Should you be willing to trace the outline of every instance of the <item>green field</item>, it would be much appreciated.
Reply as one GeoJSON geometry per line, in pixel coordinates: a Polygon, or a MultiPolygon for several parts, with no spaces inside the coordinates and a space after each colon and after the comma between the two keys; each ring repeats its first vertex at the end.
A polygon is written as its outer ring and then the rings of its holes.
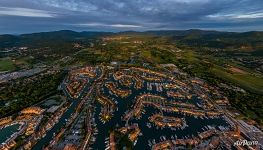
{"type": "Polygon", "coordinates": [[[11,59],[7,58],[3,58],[5,59],[0,59],[0,71],[8,71],[16,69],[15,68],[15,66],[11,59]]]}
{"type": "MultiPolygon", "coordinates": [[[[191,64],[195,66],[195,67],[191,68],[194,70],[197,70],[197,72],[201,72],[206,71],[201,66],[201,70],[198,71],[198,69],[200,69],[200,66],[196,68],[196,65],[201,64],[202,62],[206,63],[210,63],[212,65],[209,67],[209,71],[214,75],[222,79],[235,84],[246,90],[248,90],[254,93],[263,94],[263,76],[261,77],[255,76],[250,73],[249,74],[250,70],[244,67],[242,67],[242,68],[239,66],[236,68],[240,68],[242,69],[240,70],[245,70],[246,73],[243,74],[239,73],[230,73],[228,69],[217,65],[218,61],[216,61],[212,58],[214,57],[205,57],[208,59],[202,59],[203,57],[197,54],[190,51],[186,51],[183,55],[185,60],[187,60],[189,64],[191,64]]],[[[237,65],[233,65],[234,67],[237,65]]],[[[226,61],[223,62],[226,63],[226,61]]]]}
{"type": "Polygon", "coordinates": [[[215,67],[211,69],[212,73],[213,73],[217,76],[221,78],[225,79],[233,83],[235,83],[241,87],[248,90],[261,94],[263,93],[263,79],[252,75],[250,74],[243,74],[229,73],[225,70],[223,68],[217,67],[215,67]]]}

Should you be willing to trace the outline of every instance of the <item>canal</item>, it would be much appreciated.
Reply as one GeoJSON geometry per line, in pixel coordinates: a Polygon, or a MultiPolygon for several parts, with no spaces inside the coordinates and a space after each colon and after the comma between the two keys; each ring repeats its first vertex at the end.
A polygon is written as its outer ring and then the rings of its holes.
{"type": "Polygon", "coordinates": [[[5,127],[0,130],[0,144],[4,143],[7,139],[9,139],[12,135],[13,134],[19,131],[20,126],[22,126],[21,124],[17,123],[16,124],[10,125],[5,127]]]}
{"type": "MultiPolygon", "coordinates": [[[[139,150],[142,149],[151,149],[148,145],[148,140],[151,141],[155,139],[156,143],[160,141],[160,137],[164,135],[167,139],[171,139],[171,137],[184,138],[188,137],[197,136],[201,132],[209,129],[206,128],[210,126],[212,127],[216,127],[220,126],[225,127],[229,127],[226,121],[222,117],[214,118],[203,118],[203,119],[192,116],[186,116],[182,114],[176,113],[172,113],[162,112],[166,116],[171,116],[181,118],[185,118],[186,123],[188,126],[183,129],[179,128],[175,130],[172,130],[168,128],[158,129],[154,126],[150,127],[147,126],[148,118],[154,114],[160,112],[159,110],[152,107],[146,107],[145,112],[140,120],[133,119],[129,120],[129,124],[137,123],[141,130],[142,136],[139,136],[137,143],[134,148],[139,150]]],[[[118,102],[117,107],[119,108],[114,113],[114,115],[110,121],[104,124],[99,120],[100,116],[99,116],[101,109],[101,105],[96,103],[95,115],[95,119],[97,126],[98,132],[95,143],[91,147],[96,150],[99,149],[106,149],[105,139],[109,137],[109,133],[110,129],[124,127],[126,122],[122,121],[122,117],[127,110],[131,109],[129,105],[135,103],[136,97],[139,95],[146,93],[150,93],[154,95],[159,95],[164,97],[168,100],[172,100],[166,96],[166,91],[164,90],[158,92],[155,87],[151,90],[147,90],[147,86],[145,82],[142,89],[138,90],[133,87],[129,88],[123,86],[117,82],[112,78],[110,78],[107,80],[116,83],[118,88],[123,89],[132,89],[132,94],[126,98],[122,98],[118,97],[113,94],[104,86],[102,91],[103,95],[118,102]]],[[[196,97],[192,97],[193,98],[187,102],[194,104],[199,103],[203,100],[201,100],[196,97]]],[[[179,100],[178,98],[178,102],[184,102],[187,100],[179,100]]]]}
{"type": "MultiPolygon", "coordinates": [[[[33,146],[32,150],[38,150],[42,149],[50,143],[53,139],[55,134],[59,132],[65,126],[67,122],[67,120],[70,120],[73,115],[72,115],[75,111],[78,106],[83,98],[84,95],[90,90],[93,83],[97,78],[98,77],[101,75],[102,71],[98,68],[96,70],[97,77],[95,78],[89,78],[89,82],[85,85],[80,94],[79,98],[75,99],[71,99],[71,101],[72,101],[70,106],[66,111],[61,117],[58,122],[58,123],[55,124],[54,127],[51,128],[51,130],[47,131],[46,135],[42,138],[33,146]]],[[[66,89],[66,85],[64,84],[62,85],[63,89],[66,89]]],[[[69,96],[68,98],[70,99],[69,96]]]]}
{"type": "Polygon", "coordinates": [[[66,124],[67,123],[66,120],[70,120],[71,117],[73,113],[78,105],[80,101],[81,100],[76,100],[74,101],[73,101],[69,108],[66,111],[59,120],[58,123],[56,123],[52,129],[47,132],[45,137],[41,138],[36,144],[36,145],[33,146],[32,150],[38,150],[42,149],[49,144],[52,139],[53,139],[54,135],[54,133],[56,133],[60,131],[66,124]]]}

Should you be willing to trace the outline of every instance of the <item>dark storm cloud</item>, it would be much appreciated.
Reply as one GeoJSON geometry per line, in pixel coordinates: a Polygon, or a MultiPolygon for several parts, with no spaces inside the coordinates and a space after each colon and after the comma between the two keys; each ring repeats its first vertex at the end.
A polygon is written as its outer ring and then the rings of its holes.
{"type": "Polygon", "coordinates": [[[33,0],[0,0],[0,33],[13,33],[45,31],[65,29],[82,30],[99,30],[110,31],[133,30],[142,30],[175,29],[187,29],[192,28],[239,31],[254,30],[262,30],[263,8],[263,0],[33,0]]]}

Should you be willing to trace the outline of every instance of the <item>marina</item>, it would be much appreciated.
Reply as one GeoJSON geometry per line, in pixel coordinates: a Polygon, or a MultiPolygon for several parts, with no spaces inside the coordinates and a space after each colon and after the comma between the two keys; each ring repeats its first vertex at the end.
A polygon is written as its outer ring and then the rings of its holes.
{"type": "MultiPolygon", "coordinates": [[[[194,96],[190,99],[185,98],[185,99],[180,98],[176,99],[170,97],[166,95],[168,89],[163,87],[167,84],[156,83],[152,82],[153,81],[148,82],[144,80],[143,85],[141,89],[137,89],[134,84],[130,84],[129,90],[130,88],[132,94],[124,98],[113,93],[105,85],[100,88],[102,96],[111,99],[117,109],[113,111],[111,119],[108,121],[103,121],[99,120],[101,112],[103,108],[100,104],[96,104],[94,117],[96,122],[96,128],[99,132],[93,137],[97,140],[90,146],[94,149],[102,148],[109,149],[109,144],[105,143],[102,144],[100,141],[104,141],[109,138],[109,131],[113,129],[128,126],[134,124],[138,124],[141,131],[141,133],[134,145],[134,149],[141,149],[145,148],[144,145],[148,145],[150,141],[149,149],[152,147],[153,143],[163,142],[162,141],[175,139],[175,137],[179,139],[186,139],[192,137],[198,137],[199,133],[209,130],[209,127],[215,127],[218,129],[223,129],[221,128],[229,129],[230,127],[228,123],[224,119],[221,115],[217,116],[206,116],[208,115],[200,116],[191,114],[187,114],[183,112],[174,112],[162,110],[157,107],[149,107],[145,105],[145,107],[140,117],[130,117],[126,120],[123,119],[124,116],[128,114],[128,110],[132,109],[136,102],[139,96],[147,93],[149,95],[157,95],[168,101],[173,103],[178,106],[182,108],[198,108],[198,102],[202,101],[202,99],[198,99],[197,96],[194,96]],[[168,127],[160,127],[149,121],[149,118],[157,114],[161,114],[168,117],[174,117],[183,119],[182,126],[168,127]],[[181,103],[187,100],[189,103],[183,104],[185,103],[181,103]]],[[[114,83],[118,88],[123,89],[127,89],[127,87],[118,82],[113,77],[109,76],[108,80],[106,82],[114,83]]],[[[165,83],[169,83],[169,79],[163,79],[165,83]]],[[[151,98],[149,96],[149,101],[151,98]]]]}

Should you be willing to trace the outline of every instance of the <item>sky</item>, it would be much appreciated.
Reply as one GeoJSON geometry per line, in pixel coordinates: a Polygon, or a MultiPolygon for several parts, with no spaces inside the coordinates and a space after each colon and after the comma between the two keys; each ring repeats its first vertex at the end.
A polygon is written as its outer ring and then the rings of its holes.
{"type": "Polygon", "coordinates": [[[48,31],[63,30],[86,31],[109,31],[114,32],[132,30],[136,31],[157,30],[176,30],[199,29],[208,30],[231,31],[243,32],[246,31],[263,31],[263,0],[0,0],[0,34],[16,34],[48,31]]]}

